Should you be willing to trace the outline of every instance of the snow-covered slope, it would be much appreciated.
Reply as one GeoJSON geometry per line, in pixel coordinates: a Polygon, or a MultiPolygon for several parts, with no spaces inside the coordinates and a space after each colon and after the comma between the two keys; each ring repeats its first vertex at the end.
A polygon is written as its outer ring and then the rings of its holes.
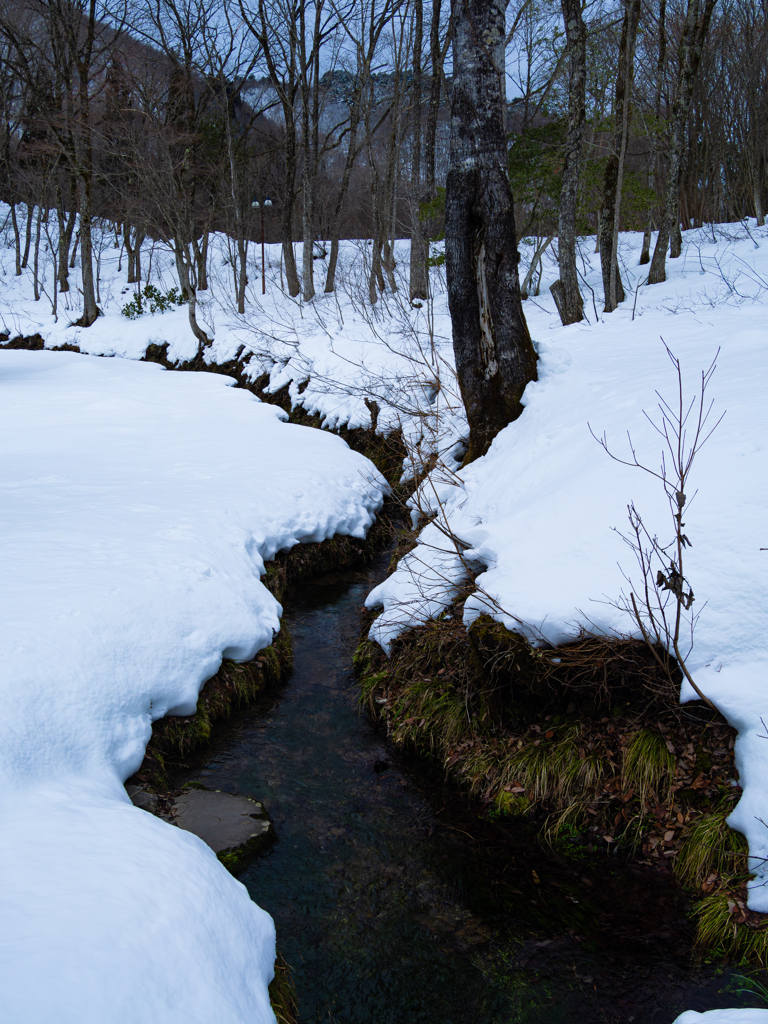
{"type": "Polygon", "coordinates": [[[193,713],[199,688],[225,657],[248,660],[271,641],[282,609],[258,579],[275,551],[341,533],[364,537],[387,486],[371,464],[332,435],[282,422],[285,416],[218,374],[168,373],[154,364],[52,352],[1,351],[0,356],[0,554],[4,580],[0,596],[0,908],[0,986],[4,1021],[88,1023],[149,1021],[251,1022],[273,1020],[266,991],[274,959],[274,926],[201,841],[132,807],[121,784],[141,763],[152,720],[171,712],[193,713]]]}
{"type": "MultiPolygon", "coordinates": [[[[696,397],[704,372],[721,349],[706,398],[714,401],[710,425],[724,412],[723,420],[695,458],[689,481],[684,530],[691,543],[684,566],[700,613],[687,663],[697,683],[739,731],[735,757],[744,794],[729,822],[748,837],[755,880],[750,887],[750,907],[768,912],[768,792],[768,750],[762,718],[768,719],[768,550],[768,420],[768,229],[744,230],[735,225],[712,241],[709,228],[687,234],[686,258],[668,263],[669,280],[663,285],[641,287],[633,320],[633,296],[616,312],[582,324],[564,328],[530,302],[525,306],[540,355],[539,380],[526,388],[524,414],[497,437],[487,455],[453,478],[437,477],[421,487],[421,504],[433,508],[444,531],[431,524],[396,572],[369,596],[368,606],[384,608],[370,634],[385,647],[409,625],[440,613],[467,578],[467,567],[481,567],[476,593],[465,602],[466,622],[485,612],[538,640],[560,643],[584,629],[640,635],[630,616],[621,608],[622,596],[641,581],[634,553],[620,535],[630,533],[626,507],[632,501],[650,531],[665,545],[674,537],[668,501],[658,478],[612,460],[592,435],[605,436],[610,451],[631,461],[628,432],[640,462],[659,472],[664,443],[643,411],[660,425],[659,396],[676,405],[677,379],[661,338],[681,362],[686,403],[696,397]],[[454,533],[462,553],[445,536],[454,533]]],[[[630,237],[623,244],[636,258],[640,239],[630,237]]],[[[629,283],[644,280],[635,259],[629,283]]],[[[682,700],[696,697],[686,683],[682,700]]],[[[695,428],[690,420],[687,429],[689,444],[695,428]]]]}

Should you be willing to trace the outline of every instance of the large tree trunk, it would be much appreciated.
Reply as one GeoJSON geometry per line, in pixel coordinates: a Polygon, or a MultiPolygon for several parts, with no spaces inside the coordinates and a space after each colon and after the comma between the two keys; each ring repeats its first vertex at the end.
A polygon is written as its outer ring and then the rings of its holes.
{"type": "Polygon", "coordinates": [[[421,114],[422,102],[422,69],[421,54],[423,39],[423,0],[415,0],[413,55],[413,72],[411,96],[413,110],[412,123],[412,150],[411,173],[411,232],[409,286],[409,296],[411,300],[427,298],[428,280],[428,257],[429,251],[426,225],[420,215],[420,205],[426,198],[421,180],[422,118],[421,114]]]}
{"type": "Polygon", "coordinates": [[[454,0],[454,78],[452,95],[450,160],[446,191],[446,270],[457,374],[470,429],[467,462],[484,454],[499,431],[522,413],[521,399],[525,386],[536,377],[536,355],[527,328],[520,295],[513,197],[508,180],[506,142],[504,130],[505,6],[502,0],[454,0]]]}
{"type": "Polygon", "coordinates": [[[624,298],[624,290],[618,266],[618,236],[624,167],[629,131],[629,118],[635,46],[640,12],[640,0],[625,0],[625,9],[621,35],[615,92],[614,113],[615,122],[613,141],[605,171],[601,226],[600,251],[605,301],[604,312],[612,312],[624,298]]]}
{"type": "MultiPolygon", "coordinates": [[[[658,127],[660,123],[661,111],[661,102],[666,64],[666,0],[659,0],[657,21],[658,25],[658,40],[656,74],[654,97],[654,130],[651,135],[651,143],[649,161],[649,185],[653,190],[657,179],[658,147],[658,127]]],[[[648,221],[645,228],[639,265],[647,265],[651,261],[650,250],[653,227],[653,206],[648,212],[648,221]]]]}
{"type": "Polygon", "coordinates": [[[331,225],[331,236],[330,255],[324,290],[327,294],[335,291],[335,279],[338,259],[341,216],[347,193],[357,150],[356,143],[360,112],[359,97],[356,97],[352,108],[347,153],[344,169],[331,225]]]}
{"type": "Polygon", "coordinates": [[[716,0],[706,0],[703,12],[701,8],[701,0],[688,0],[687,13],[679,48],[679,69],[677,91],[672,110],[672,123],[668,147],[667,178],[660,226],[648,277],[648,284],[660,283],[666,280],[666,253],[674,226],[679,223],[680,187],[681,167],[686,128],[695,79],[716,0]]]}
{"type": "Polygon", "coordinates": [[[281,222],[282,248],[289,295],[294,298],[300,293],[300,287],[293,246],[293,208],[295,197],[296,153],[295,124],[291,118],[290,123],[286,123],[286,185],[281,206],[281,222]]]}
{"type": "Polygon", "coordinates": [[[81,269],[83,300],[83,314],[77,322],[80,326],[89,327],[96,321],[100,314],[95,295],[95,281],[93,269],[92,216],[92,175],[89,167],[85,167],[81,180],[81,190],[80,207],[81,213],[80,224],[81,269]]]}
{"type": "Polygon", "coordinates": [[[576,256],[576,216],[586,115],[585,108],[586,74],[586,32],[581,11],[581,0],[561,0],[569,54],[569,108],[560,203],[558,256],[560,273],[559,288],[553,290],[563,326],[583,320],[583,302],[578,283],[576,256]]]}

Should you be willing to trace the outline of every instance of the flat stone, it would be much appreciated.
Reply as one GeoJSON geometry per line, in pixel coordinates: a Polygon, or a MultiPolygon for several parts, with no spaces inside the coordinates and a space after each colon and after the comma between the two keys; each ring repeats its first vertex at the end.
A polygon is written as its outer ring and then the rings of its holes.
{"type": "Polygon", "coordinates": [[[194,788],[175,799],[170,820],[179,827],[195,834],[205,842],[217,853],[239,847],[261,837],[266,837],[272,828],[262,804],[248,797],[194,788]]]}
{"type": "Polygon", "coordinates": [[[126,789],[133,805],[156,815],[158,806],[158,797],[156,794],[144,791],[141,787],[135,786],[128,786],[126,789]]]}

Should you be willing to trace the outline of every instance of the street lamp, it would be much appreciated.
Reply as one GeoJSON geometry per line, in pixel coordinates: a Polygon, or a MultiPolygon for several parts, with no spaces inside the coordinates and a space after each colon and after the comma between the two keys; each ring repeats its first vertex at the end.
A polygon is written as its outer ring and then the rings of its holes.
{"type": "Polygon", "coordinates": [[[259,209],[261,218],[261,248],[262,270],[262,294],[265,295],[265,259],[264,236],[264,208],[273,206],[271,198],[267,195],[262,203],[259,202],[258,198],[254,197],[251,204],[252,209],[259,209]]]}

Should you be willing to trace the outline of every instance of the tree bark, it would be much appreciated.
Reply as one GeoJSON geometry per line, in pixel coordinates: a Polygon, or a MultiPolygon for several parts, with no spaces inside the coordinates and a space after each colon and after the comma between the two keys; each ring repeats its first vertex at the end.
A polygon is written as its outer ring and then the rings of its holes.
{"type": "Polygon", "coordinates": [[[584,320],[583,302],[578,283],[576,256],[576,217],[586,115],[586,31],[581,12],[581,0],[561,0],[569,55],[568,120],[560,203],[558,255],[561,287],[558,308],[563,326],[584,320]]]}
{"type": "Polygon", "coordinates": [[[536,356],[523,314],[518,275],[519,256],[515,229],[514,204],[507,172],[507,156],[504,122],[505,90],[505,6],[502,0],[454,0],[454,78],[452,95],[450,160],[446,191],[446,270],[457,374],[470,432],[466,462],[485,454],[497,433],[522,413],[521,399],[525,386],[536,377],[536,356]]]}
{"type": "Polygon", "coordinates": [[[762,191],[760,178],[756,175],[753,187],[753,199],[757,224],[758,228],[765,225],[765,217],[762,202],[762,191]]]}
{"type": "Polygon", "coordinates": [[[411,233],[409,283],[409,295],[411,302],[415,299],[426,300],[428,293],[428,262],[429,248],[426,226],[420,215],[420,205],[426,198],[421,179],[422,121],[422,68],[421,55],[423,39],[423,0],[415,0],[414,17],[412,100],[413,113],[412,118],[411,203],[411,233]]]}
{"type": "MultiPolygon", "coordinates": [[[[521,287],[521,297],[523,300],[527,299],[530,293],[531,287],[536,270],[546,250],[555,237],[554,234],[549,234],[538,244],[530,263],[530,265],[521,287]]],[[[554,285],[549,288],[554,293],[554,285]]],[[[564,314],[561,312],[561,320],[564,314]]],[[[567,321],[570,323],[575,321],[567,321]]]]}
{"type": "Polygon", "coordinates": [[[198,343],[197,359],[201,359],[205,348],[211,344],[211,340],[199,325],[196,316],[196,288],[189,271],[194,261],[194,255],[187,244],[178,239],[174,239],[174,252],[180,286],[187,302],[189,325],[198,343]]]}
{"type": "Polygon", "coordinates": [[[677,91],[672,110],[672,123],[668,147],[667,178],[660,226],[648,277],[648,284],[660,283],[666,280],[666,253],[675,224],[679,226],[680,180],[685,133],[696,74],[700,63],[703,46],[708,30],[716,0],[705,0],[703,12],[700,0],[688,0],[685,22],[679,48],[679,69],[677,91]]]}
{"type": "Polygon", "coordinates": [[[641,254],[639,261],[639,265],[647,265],[650,261],[650,248],[652,232],[652,221],[649,219],[646,225],[644,232],[641,254]]]}
{"type": "Polygon", "coordinates": [[[21,276],[22,273],[21,258],[20,236],[15,202],[11,202],[11,215],[14,232],[15,254],[15,276],[21,276]]]}
{"type": "Polygon", "coordinates": [[[145,235],[144,231],[137,226],[135,230],[135,236],[132,242],[131,237],[131,228],[130,223],[126,220],[123,225],[123,239],[128,259],[127,280],[128,284],[140,283],[141,279],[141,265],[140,261],[141,249],[145,235]]]}
{"type": "Polygon", "coordinates": [[[69,291],[69,276],[68,272],[69,252],[77,215],[76,208],[71,209],[68,219],[64,207],[63,194],[59,188],[57,200],[57,217],[59,229],[58,244],[59,253],[58,260],[58,282],[60,292],[65,293],[69,291]]]}
{"type": "Polygon", "coordinates": [[[605,171],[601,224],[600,251],[605,301],[604,312],[613,312],[625,296],[618,265],[618,238],[624,166],[628,139],[635,46],[640,12],[640,0],[626,0],[620,43],[615,92],[614,111],[615,122],[613,140],[605,171]]]}
{"type": "Polygon", "coordinates": [[[25,242],[21,265],[22,269],[26,269],[28,265],[29,254],[32,234],[32,221],[34,210],[34,204],[27,203],[27,211],[25,231],[25,242]]]}

